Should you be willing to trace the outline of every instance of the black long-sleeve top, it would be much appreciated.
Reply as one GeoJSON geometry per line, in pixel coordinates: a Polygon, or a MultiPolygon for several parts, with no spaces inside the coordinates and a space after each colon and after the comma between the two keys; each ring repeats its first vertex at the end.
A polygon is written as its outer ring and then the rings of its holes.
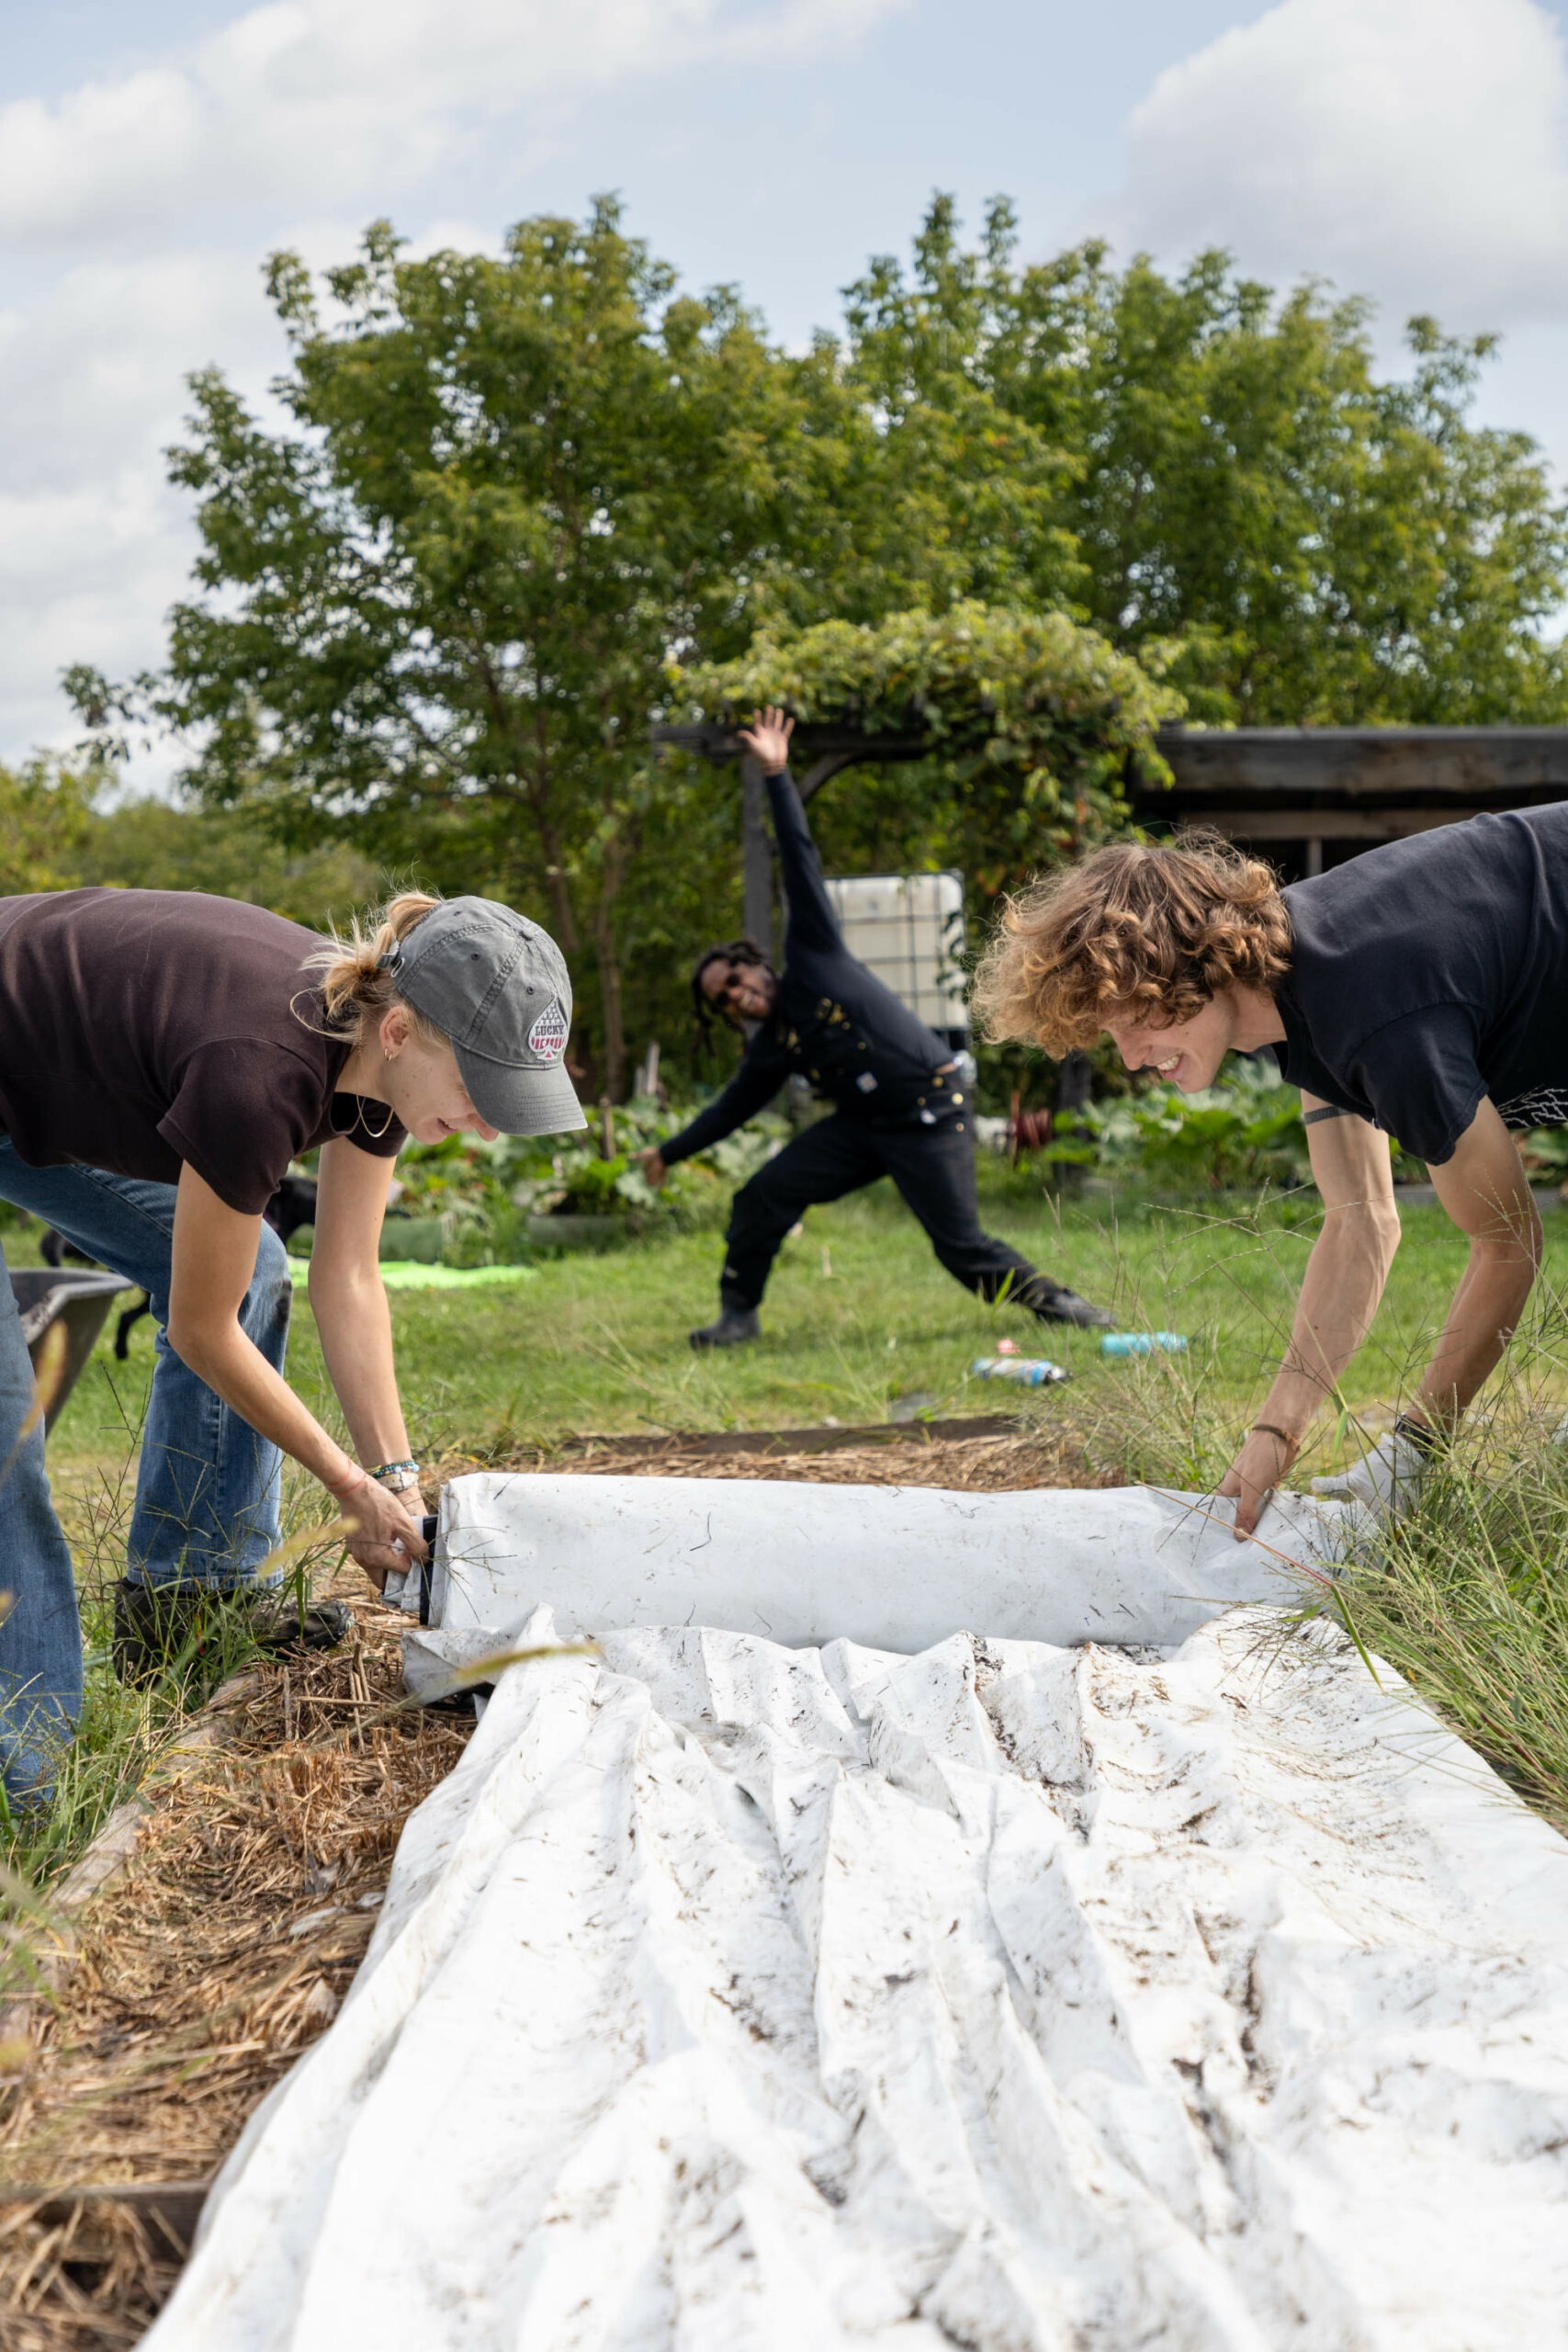
{"type": "Polygon", "coordinates": [[[763,1108],[792,1072],[800,1071],[846,1115],[888,1125],[934,1118],[953,1104],[947,1082],[935,1073],[953,1059],[950,1048],[845,946],[798,792],[787,769],[766,778],[787,904],[784,960],[775,1011],[751,1035],[733,1081],[682,1131],[660,1148],[665,1164],[673,1165],[722,1139],[763,1108]]]}

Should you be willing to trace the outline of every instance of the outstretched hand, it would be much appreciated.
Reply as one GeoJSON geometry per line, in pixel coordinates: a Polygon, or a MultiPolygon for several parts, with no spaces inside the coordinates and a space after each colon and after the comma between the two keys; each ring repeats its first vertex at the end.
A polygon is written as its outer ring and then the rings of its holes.
{"type": "Polygon", "coordinates": [[[765,775],[778,774],[787,765],[789,744],[795,723],[779,706],[754,712],[751,728],[739,729],[739,739],[758,760],[765,775]]]}
{"type": "Polygon", "coordinates": [[[1235,1534],[1238,1543],[1252,1536],[1261,1515],[1280,1480],[1294,1459],[1299,1446],[1271,1429],[1256,1429],[1248,1436],[1241,1451],[1217,1488],[1219,1497],[1235,1500],[1235,1534]]]}
{"type": "Polygon", "coordinates": [[[659,1147],[650,1147],[637,1155],[638,1162],[645,1180],[651,1189],[657,1190],[663,1185],[669,1171],[659,1147]]]}

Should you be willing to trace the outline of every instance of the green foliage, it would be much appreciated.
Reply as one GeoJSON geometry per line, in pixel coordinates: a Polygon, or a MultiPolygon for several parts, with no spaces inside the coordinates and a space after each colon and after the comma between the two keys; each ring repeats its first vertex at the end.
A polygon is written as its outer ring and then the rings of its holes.
{"type": "Polygon", "coordinates": [[[78,769],[41,757],[16,770],[0,767],[0,896],[87,886],[197,890],[266,906],[316,930],[377,896],[379,881],[377,870],[346,843],[288,851],[251,816],[154,797],[118,798],[111,772],[99,763],[78,769]]]}
{"type": "Polygon", "coordinates": [[[78,775],[41,756],[17,770],[0,766],[0,897],[68,887],[76,878],[75,865],[92,824],[94,777],[78,775]]]}
{"type": "Polygon", "coordinates": [[[639,1100],[615,1109],[607,1127],[597,1122],[584,1135],[571,1139],[501,1137],[488,1143],[453,1136],[433,1146],[409,1145],[399,1157],[400,1211],[414,1217],[441,1217],[446,1230],[442,1254],[446,1262],[473,1265],[520,1261],[530,1254],[530,1220],[558,1215],[616,1220],[630,1234],[701,1229],[719,1220],[732,1193],[790,1131],[784,1119],[768,1115],[675,1168],[658,1190],[649,1186],[636,1156],[680,1131],[692,1114],[639,1100]]]}
{"type": "Polygon", "coordinates": [[[378,896],[382,877],[350,844],[332,842],[313,849],[288,850],[247,814],[144,797],[95,809],[70,864],[73,881],[128,888],[197,890],[265,906],[311,929],[321,930],[378,896]]]}
{"type": "Polygon", "coordinates": [[[1089,1106],[1082,1115],[1093,1144],[1057,1146],[1048,1156],[1063,1161],[1092,1160],[1109,1172],[1139,1173],[1156,1184],[1228,1188],[1299,1185],[1311,1180],[1300,1092],[1258,1064],[1234,1058],[1222,1083],[1189,1095],[1158,1083],[1139,1093],[1089,1106]]]}
{"type": "Polygon", "coordinates": [[[792,635],[762,633],[741,658],[680,673],[675,690],[699,713],[733,718],[768,699],[782,703],[801,720],[850,722],[876,736],[930,738],[933,756],[891,784],[909,806],[909,857],[931,870],[960,861],[987,894],[1124,826],[1124,775],[1134,759],[1156,776],[1167,773],[1153,743],[1156,726],[1181,710],[1180,696],[1156,683],[1138,664],[1061,613],[1034,614],[964,601],[938,615],[923,609],[896,613],[876,626],[833,620],[792,635]]]}
{"type": "Polygon", "coordinates": [[[1055,513],[1080,567],[1071,594],[1084,616],[1125,650],[1176,648],[1174,671],[1197,717],[1245,724],[1547,722],[1568,716],[1568,684],[1561,647],[1542,644],[1538,627],[1560,612],[1568,578],[1568,537],[1540,449],[1524,434],[1478,427],[1470,420],[1478,379],[1495,337],[1448,338],[1429,318],[1408,324],[1409,374],[1378,380],[1366,306],[1309,280],[1284,296],[1235,273],[1224,253],[1203,252],[1176,278],[1139,254],[1119,272],[1092,241],[1043,264],[1017,268],[1010,209],[993,206],[980,252],[964,251],[951,207],[937,202],[907,271],[883,259],[848,296],[854,365],[886,405],[941,401],[950,384],[1066,458],[1055,513]]]}
{"type": "Polygon", "coordinates": [[[1562,1183],[1568,1182],[1568,1127],[1530,1130],[1519,1138],[1521,1155],[1528,1171],[1537,1181],[1562,1183]]]}
{"type": "Polygon", "coordinates": [[[1547,1400],[1524,1362],[1561,1329],[1562,1301],[1535,1304],[1520,1361],[1425,1479],[1417,1501],[1396,1523],[1377,1563],[1342,1580],[1332,1604],[1363,1650],[1387,1661],[1528,1799],[1561,1828],[1568,1829],[1568,1582],[1562,1566],[1568,1537],[1568,1457],[1551,1434],[1561,1414],[1558,1399],[1547,1400]]]}
{"type": "MultiPolygon", "coordinates": [[[[824,797],[818,829],[829,866],[846,872],[954,865],[987,890],[1120,822],[1119,780],[1160,715],[1255,723],[1466,722],[1568,718],[1563,652],[1540,633],[1568,594],[1568,535],[1532,443],[1473,423],[1474,390],[1492,345],[1412,322],[1405,377],[1379,379],[1364,308],[1310,282],[1279,297],[1210,252],[1173,277],[1139,255],[1118,270],[1097,243],[1021,267],[1010,207],[996,203],[974,248],[939,197],[906,264],[882,256],[848,292],[842,327],[799,355],[777,348],[731,289],[694,300],[604,200],[581,222],[543,216],[518,224],[500,257],[446,252],[412,262],[383,222],[320,288],[294,255],[275,256],[268,282],[292,349],[276,431],[212,371],[193,379],[195,411],[173,477],[195,499],[202,551],[162,671],[118,688],[82,667],[66,683],[98,741],[147,717],[187,731],[193,785],[208,808],[255,819],[290,857],[347,844],[373,866],[509,899],[550,924],[578,976],[577,1054],[592,1096],[623,1092],[630,1047],[655,1035],[677,1060],[686,1032],[682,967],[739,921],[739,809],[732,774],[648,752],[648,725],[678,695],[860,710],[931,729],[933,755],[911,768],[859,771],[824,797]]],[[[52,872],[48,826],[17,870],[52,872]]],[[[58,786],[31,813],[69,816],[58,786]]]]}

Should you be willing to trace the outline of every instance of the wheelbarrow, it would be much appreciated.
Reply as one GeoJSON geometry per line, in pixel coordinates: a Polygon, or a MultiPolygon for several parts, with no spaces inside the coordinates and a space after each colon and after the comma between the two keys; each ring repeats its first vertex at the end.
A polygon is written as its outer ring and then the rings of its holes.
{"type": "Polygon", "coordinates": [[[46,1408],[46,1432],[51,1430],[106,1322],[116,1297],[136,1286],[118,1275],[99,1270],[65,1271],[46,1267],[8,1270],[24,1336],[36,1373],[45,1335],[58,1324],[65,1331],[65,1352],[62,1366],[46,1408]]]}

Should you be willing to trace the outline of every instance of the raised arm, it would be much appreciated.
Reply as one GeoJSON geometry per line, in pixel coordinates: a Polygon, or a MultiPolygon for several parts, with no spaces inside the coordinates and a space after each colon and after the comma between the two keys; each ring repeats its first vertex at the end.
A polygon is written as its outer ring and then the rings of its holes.
{"type": "Polygon", "coordinates": [[[832,949],[842,944],[839,923],[826,888],[820,858],[811,835],[804,807],[787,767],[788,746],[794,724],[776,706],[755,714],[752,727],[739,735],[761,765],[768,793],[787,908],[785,963],[791,945],[832,949]]]}
{"type": "Polygon", "coordinates": [[[1292,1335],[1283,1361],[1246,1442],[1219,1487],[1220,1495],[1235,1498],[1237,1538],[1251,1534],[1269,1493],[1294,1460],[1312,1419],[1359,1348],[1375,1316],[1400,1238],[1387,1137],[1367,1122],[1338,1111],[1303,1092],[1312,1170],[1323,1202],[1323,1222],[1304,1270],[1292,1335]]]}

